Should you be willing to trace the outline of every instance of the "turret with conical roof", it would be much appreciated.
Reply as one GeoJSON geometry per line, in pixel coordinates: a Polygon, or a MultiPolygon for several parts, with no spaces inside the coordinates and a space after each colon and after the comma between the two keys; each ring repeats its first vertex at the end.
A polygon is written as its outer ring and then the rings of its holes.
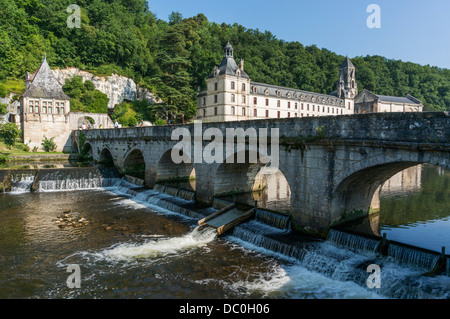
{"type": "Polygon", "coordinates": [[[211,78],[222,75],[228,75],[239,76],[245,78],[250,78],[243,69],[243,63],[241,62],[239,68],[234,58],[234,50],[232,46],[229,41],[228,41],[224,48],[224,53],[222,61],[219,66],[214,68],[213,72],[210,74],[209,78],[211,78]]]}

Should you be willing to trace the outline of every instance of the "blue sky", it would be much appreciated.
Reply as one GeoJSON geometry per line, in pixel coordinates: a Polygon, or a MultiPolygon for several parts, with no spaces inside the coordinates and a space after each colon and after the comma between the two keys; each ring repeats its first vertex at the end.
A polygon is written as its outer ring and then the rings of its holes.
{"type": "Polygon", "coordinates": [[[186,18],[202,13],[212,22],[233,24],[238,23],[249,29],[268,30],[278,38],[288,41],[297,41],[305,45],[316,45],[320,48],[325,48],[342,55],[350,57],[372,55],[380,55],[388,58],[441,67],[450,69],[450,0],[368,0],[280,0],[276,1],[254,0],[148,0],[150,9],[158,18],[166,20],[172,11],[178,11],[186,18]],[[367,12],[367,7],[371,4],[376,4],[380,7],[381,28],[368,28],[366,21],[373,12],[367,12]]]}

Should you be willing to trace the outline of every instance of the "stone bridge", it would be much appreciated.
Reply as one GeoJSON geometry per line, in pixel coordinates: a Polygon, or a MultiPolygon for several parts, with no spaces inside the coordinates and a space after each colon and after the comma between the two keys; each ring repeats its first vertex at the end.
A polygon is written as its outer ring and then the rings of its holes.
{"type": "MultiPolygon", "coordinates": [[[[151,188],[159,181],[196,175],[196,199],[205,203],[211,203],[215,195],[242,191],[251,191],[258,171],[271,159],[272,163],[277,159],[278,168],[284,175],[291,189],[291,215],[295,229],[323,236],[331,226],[368,214],[370,210],[379,208],[378,192],[383,183],[399,171],[421,163],[428,163],[450,169],[450,114],[446,112],[425,113],[381,113],[301,118],[276,119],[228,122],[134,128],[93,130],[85,132],[86,142],[91,146],[93,158],[97,161],[111,160],[121,172],[139,165],[145,172],[145,185],[151,188]],[[238,139],[226,140],[227,130],[241,128],[248,133],[255,128],[260,142],[256,148],[252,139],[246,139],[243,148],[238,149],[238,139]],[[188,137],[181,148],[179,130],[172,141],[172,133],[177,129],[181,129],[188,137]],[[174,147],[177,155],[183,155],[184,161],[178,164],[172,155],[174,147]],[[217,159],[213,162],[206,156],[202,158],[202,154],[212,154],[217,159]],[[235,163],[239,155],[245,155],[244,163],[235,163]],[[263,152],[260,146],[267,142],[268,152],[263,152]],[[267,129],[268,135],[264,137],[265,131],[260,129],[267,129]],[[255,162],[252,155],[258,155],[255,162]],[[276,134],[277,130],[279,138],[277,143],[276,134]]],[[[73,140],[77,141],[79,131],[75,131],[73,140]]]]}

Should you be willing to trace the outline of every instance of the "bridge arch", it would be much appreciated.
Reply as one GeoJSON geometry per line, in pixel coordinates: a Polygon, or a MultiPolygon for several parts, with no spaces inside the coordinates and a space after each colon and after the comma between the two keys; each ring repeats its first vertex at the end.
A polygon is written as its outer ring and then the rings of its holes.
{"type": "Polygon", "coordinates": [[[103,165],[108,166],[106,167],[111,167],[115,166],[115,164],[113,156],[111,152],[108,147],[105,147],[100,153],[99,158],[99,162],[103,165]]]}
{"type": "Polygon", "coordinates": [[[168,180],[187,180],[195,178],[195,169],[192,160],[189,155],[183,152],[183,150],[174,148],[173,151],[178,152],[177,155],[179,155],[182,159],[181,163],[175,163],[172,157],[172,147],[163,153],[158,162],[156,170],[157,172],[157,181],[168,180]]]}
{"type": "Polygon", "coordinates": [[[139,178],[144,179],[145,177],[146,164],[145,159],[143,153],[140,149],[134,149],[128,153],[125,158],[121,167],[124,174],[130,175],[139,178]]]}

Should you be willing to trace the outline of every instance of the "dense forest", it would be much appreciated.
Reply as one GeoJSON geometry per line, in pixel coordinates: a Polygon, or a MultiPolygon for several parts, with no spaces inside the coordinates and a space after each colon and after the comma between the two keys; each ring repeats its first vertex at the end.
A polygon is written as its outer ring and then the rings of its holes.
{"type": "MultiPolygon", "coordinates": [[[[81,9],[81,28],[71,28],[67,27],[67,19],[71,13],[66,10],[73,0],[0,0],[0,95],[10,92],[20,93],[26,72],[33,72],[39,65],[45,51],[50,67],[77,67],[101,75],[119,74],[131,77],[140,85],[148,88],[164,101],[165,105],[146,106],[138,103],[128,103],[120,106],[120,112],[136,118],[155,120],[169,114],[174,121],[178,121],[183,113],[189,121],[195,114],[197,88],[205,86],[205,78],[221,60],[223,47],[229,39],[235,49],[236,59],[245,59],[245,69],[253,81],[268,83],[328,94],[334,90],[338,75],[338,69],[344,58],[326,49],[320,49],[315,46],[304,46],[298,42],[286,42],[267,31],[248,29],[241,25],[211,22],[202,14],[186,19],[177,12],[173,12],[167,21],[156,18],[145,0],[76,0],[81,9]]],[[[356,67],[356,74],[359,90],[366,89],[378,94],[401,96],[410,94],[423,101],[426,110],[450,110],[450,70],[387,59],[380,56],[351,57],[356,67]]],[[[95,94],[87,89],[88,97],[80,97],[74,105],[82,109],[90,109],[81,105],[85,99],[95,106],[95,94]]]]}

